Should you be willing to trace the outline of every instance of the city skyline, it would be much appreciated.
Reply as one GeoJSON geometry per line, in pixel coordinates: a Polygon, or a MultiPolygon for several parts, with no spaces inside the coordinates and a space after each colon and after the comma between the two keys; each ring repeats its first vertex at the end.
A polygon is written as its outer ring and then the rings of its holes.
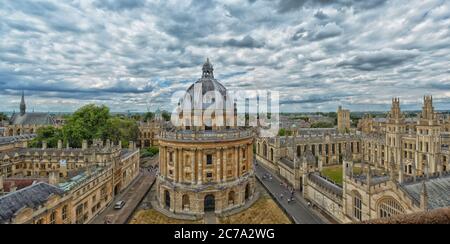
{"type": "Polygon", "coordinates": [[[0,111],[18,111],[21,92],[25,91],[28,109],[45,112],[72,112],[86,103],[106,104],[115,112],[126,112],[130,110],[141,112],[172,108],[168,102],[173,92],[184,90],[201,75],[198,67],[209,56],[219,72],[215,76],[231,89],[269,89],[281,91],[281,112],[334,112],[340,104],[353,111],[388,111],[392,97],[400,97],[402,110],[421,110],[423,95],[433,95],[436,110],[444,110],[450,106],[450,82],[448,78],[450,26],[450,3],[443,1],[411,1],[407,3],[378,0],[367,3],[347,0],[337,1],[266,1],[260,0],[238,1],[197,1],[178,3],[171,1],[160,3],[149,1],[115,1],[97,0],[68,2],[54,1],[33,1],[26,3],[15,1],[5,1],[0,4],[1,33],[4,38],[0,44],[0,87],[3,92],[0,96],[0,111]]]}

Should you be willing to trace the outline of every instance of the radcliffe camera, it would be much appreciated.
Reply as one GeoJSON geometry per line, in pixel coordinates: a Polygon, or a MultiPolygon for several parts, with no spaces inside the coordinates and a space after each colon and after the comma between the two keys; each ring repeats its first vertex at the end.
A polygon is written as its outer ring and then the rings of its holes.
{"type": "Polygon", "coordinates": [[[273,240],[288,238],[299,230],[297,225],[380,224],[450,224],[450,1],[392,0],[361,1],[353,0],[320,1],[310,0],[188,0],[184,1],[128,0],[2,0],[0,6],[0,224],[31,224],[154,225],[148,231],[166,240],[182,241],[253,240],[273,240]]]}

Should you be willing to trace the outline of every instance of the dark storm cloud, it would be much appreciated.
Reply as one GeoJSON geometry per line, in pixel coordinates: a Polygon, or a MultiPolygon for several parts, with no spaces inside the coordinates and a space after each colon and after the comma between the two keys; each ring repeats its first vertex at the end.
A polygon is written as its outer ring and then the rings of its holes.
{"type": "Polygon", "coordinates": [[[341,62],[336,65],[339,67],[345,67],[365,71],[371,71],[383,69],[393,68],[402,64],[408,61],[413,61],[413,59],[419,55],[418,50],[382,50],[380,51],[373,51],[360,53],[350,57],[348,59],[341,62]]]}
{"type": "Polygon", "coordinates": [[[147,1],[145,0],[95,0],[95,1],[94,5],[99,8],[102,9],[106,9],[116,11],[120,11],[127,10],[144,7],[147,1]]]}
{"type": "Polygon", "coordinates": [[[360,0],[279,0],[277,8],[278,12],[283,13],[299,10],[305,6],[310,7],[330,6],[330,5],[338,7],[353,7],[357,9],[369,9],[378,7],[386,2],[386,0],[372,0],[368,1],[360,0]]]}
{"type": "Polygon", "coordinates": [[[238,47],[245,48],[260,48],[264,46],[264,43],[257,41],[252,37],[248,35],[239,40],[237,40],[233,38],[223,43],[224,46],[238,47]]]}
{"type": "Polygon", "coordinates": [[[23,89],[30,95],[31,106],[45,110],[73,110],[86,102],[100,102],[110,106],[115,111],[133,108],[144,111],[158,107],[171,108],[170,99],[173,92],[183,90],[200,77],[203,62],[209,56],[215,67],[215,76],[230,89],[265,89],[281,92],[282,108],[291,111],[334,111],[339,104],[357,110],[388,108],[392,96],[401,96],[405,104],[420,107],[419,100],[425,93],[435,95],[438,109],[450,106],[449,78],[450,42],[450,2],[441,0],[358,1],[354,0],[276,0],[173,1],[103,0],[77,1],[35,0],[25,1],[5,0],[0,2],[0,90],[0,111],[17,109],[18,97],[23,89]]]}

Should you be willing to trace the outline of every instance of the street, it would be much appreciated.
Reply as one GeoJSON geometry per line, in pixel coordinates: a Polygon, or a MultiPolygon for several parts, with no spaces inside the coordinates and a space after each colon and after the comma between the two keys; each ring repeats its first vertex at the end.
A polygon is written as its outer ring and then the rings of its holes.
{"type": "Polygon", "coordinates": [[[135,181],[125,190],[123,192],[116,196],[114,200],[108,208],[99,215],[95,217],[91,224],[104,224],[108,218],[109,223],[114,224],[126,224],[127,221],[148,191],[152,185],[156,178],[156,171],[150,171],[146,169],[142,169],[135,181]],[[121,200],[125,201],[125,206],[119,210],[115,210],[114,206],[116,202],[121,200]]]}
{"type": "Polygon", "coordinates": [[[260,164],[255,165],[255,174],[261,181],[264,185],[276,199],[278,202],[290,216],[294,219],[296,224],[324,224],[328,223],[325,219],[320,217],[314,210],[309,207],[306,202],[300,194],[302,194],[298,191],[295,192],[294,201],[289,203],[287,199],[290,197],[290,193],[287,191],[285,186],[281,185],[282,181],[275,175],[260,164]],[[267,174],[272,176],[271,180],[263,179],[263,176],[267,174]],[[280,199],[280,194],[284,195],[283,199],[280,199]]]}

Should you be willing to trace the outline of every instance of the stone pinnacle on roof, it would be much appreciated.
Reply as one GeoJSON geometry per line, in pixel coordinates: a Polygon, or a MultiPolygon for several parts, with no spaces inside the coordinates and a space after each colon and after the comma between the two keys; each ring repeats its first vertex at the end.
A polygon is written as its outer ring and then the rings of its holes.
{"type": "Polygon", "coordinates": [[[22,90],[22,94],[20,106],[20,114],[23,115],[26,113],[26,106],[25,102],[24,93],[22,90]]]}

